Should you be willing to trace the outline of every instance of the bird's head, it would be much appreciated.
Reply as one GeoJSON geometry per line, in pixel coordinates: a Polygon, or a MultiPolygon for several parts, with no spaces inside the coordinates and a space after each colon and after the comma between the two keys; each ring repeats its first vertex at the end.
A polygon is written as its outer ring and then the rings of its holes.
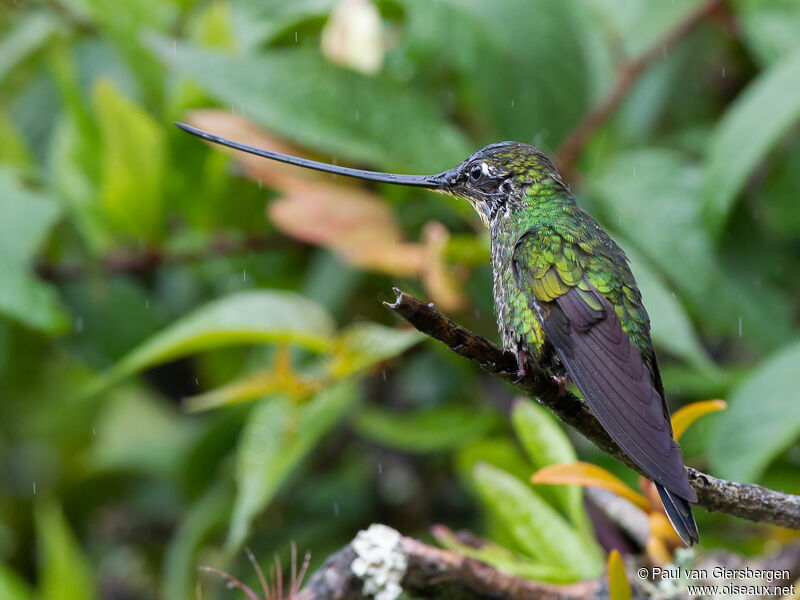
{"type": "Polygon", "coordinates": [[[320,171],[372,181],[424,188],[465,199],[470,202],[487,227],[495,219],[511,213],[525,204],[526,192],[530,187],[548,181],[560,183],[560,178],[554,166],[547,157],[532,146],[516,142],[502,142],[489,145],[479,150],[455,167],[437,174],[420,176],[377,172],[343,167],[292,156],[235,142],[181,123],[175,123],[178,127],[205,140],[274,160],[320,171]]]}
{"type": "Polygon", "coordinates": [[[465,199],[471,204],[487,226],[495,219],[512,213],[526,205],[527,192],[532,185],[541,184],[546,181],[560,181],[560,177],[550,160],[534,147],[519,142],[500,142],[485,147],[473,154],[455,168],[438,175],[442,180],[442,185],[434,190],[465,199]]]}

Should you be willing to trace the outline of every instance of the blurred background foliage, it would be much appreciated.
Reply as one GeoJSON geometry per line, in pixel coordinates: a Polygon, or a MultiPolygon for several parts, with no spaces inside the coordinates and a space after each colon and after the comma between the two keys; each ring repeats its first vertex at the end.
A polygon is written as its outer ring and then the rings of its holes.
{"type": "MultiPolygon", "coordinates": [[[[193,598],[198,563],[225,568],[251,582],[255,576],[240,549],[247,542],[257,557],[288,556],[290,541],[312,552],[312,568],[373,521],[428,540],[436,522],[491,538],[481,556],[508,571],[557,582],[601,573],[604,524],[587,518],[579,489],[527,484],[535,469],[579,458],[605,466],[631,484],[637,478],[528,402],[512,403],[511,391],[434,343],[400,326],[382,305],[395,285],[433,301],[452,318],[495,340],[487,236],[467,205],[425,192],[347,182],[209,148],[170,125],[180,119],[235,139],[336,162],[407,173],[432,173],[452,166],[483,144],[507,138],[530,143],[552,155],[585,114],[611,92],[618,73],[696,11],[701,1],[397,0],[0,0],[0,568],[2,599],[193,598]]],[[[627,250],[647,303],[672,409],[697,399],[726,398],[729,409],[704,419],[682,438],[687,462],[721,476],[800,493],[800,343],[797,336],[800,313],[800,6],[796,0],[730,0],[650,64],[618,109],[589,140],[569,178],[576,195],[627,250]]],[[[758,554],[788,533],[696,510],[704,543],[758,554]]],[[[436,539],[464,553],[476,552],[444,527],[436,539]]],[[[231,597],[213,578],[202,577],[204,597],[231,597]]]]}

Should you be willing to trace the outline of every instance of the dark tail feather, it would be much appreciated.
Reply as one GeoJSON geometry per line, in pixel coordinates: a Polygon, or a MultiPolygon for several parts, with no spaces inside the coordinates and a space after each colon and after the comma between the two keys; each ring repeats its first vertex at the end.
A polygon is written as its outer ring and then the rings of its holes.
{"type": "Polygon", "coordinates": [[[684,543],[690,546],[699,541],[699,534],[691,509],[690,503],[685,499],[675,495],[659,484],[655,483],[656,488],[663,504],[669,520],[675,530],[684,543]]]}

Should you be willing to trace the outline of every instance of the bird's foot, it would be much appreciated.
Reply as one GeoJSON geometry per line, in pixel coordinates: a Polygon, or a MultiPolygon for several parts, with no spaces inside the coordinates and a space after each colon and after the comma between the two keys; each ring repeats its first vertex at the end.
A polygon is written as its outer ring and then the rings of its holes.
{"type": "Polygon", "coordinates": [[[565,396],[566,392],[566,388],[567,376],[553,376],[553,380],[558,387],[557,398],[561,398],[565,396]]]}
{"type": "Polygon", "coordinates": [[[520,382],[527,374],[527,365],[525,352],[521,349],[517,349],[515,353],[516,358],[518,367],[517,378],[514,382],[515,385],[520,382]]]}

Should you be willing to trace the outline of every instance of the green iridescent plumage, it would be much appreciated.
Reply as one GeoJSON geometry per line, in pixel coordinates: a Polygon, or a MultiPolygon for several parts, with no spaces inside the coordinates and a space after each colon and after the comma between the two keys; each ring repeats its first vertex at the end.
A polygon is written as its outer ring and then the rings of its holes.
{"type": "Polygon", "coordinates": [[[547,157],[528,145],[510,142],[490,145],[478,151],[453,169],[434,175],[420,176],[372,172],[326,164],[248,146],[179,124],[181,128],[204,139],[275,160],[322,171],[374,181],[427,188],[468,200],[490,230],[495,306],[504,347],[516,354],[522,373],[529,358],[569,374],[606,430],[632,461],[653,479],[669,519],[682,539],[689,545],[699,539],[689,503],[697,500],[689,483],[679,446],[674,442],[662,383],[649,332],[649,320],[624,253],[594,219],[581,209],[547,157]]]}
{"type": "Polygon", "coordinates": [[[522,371],[528,356],[568,372],[606,429],[631,458],[653,478],[671,521],[687,544],[699,539],[688,502],[697,500],[685,472],[679,447],[674,442],[658,366],[649,333],[649,319],[625,254],[595,220],[580,208],[548,159],[529,146],[511,143],[485,148],[467,161],[473,182],[461,185],[462,194],[479,211],[491,234],[495,305],[504,346],[517,354],[522,371]],[[504,195],[491,194],[493,187],[504,195]]]}

